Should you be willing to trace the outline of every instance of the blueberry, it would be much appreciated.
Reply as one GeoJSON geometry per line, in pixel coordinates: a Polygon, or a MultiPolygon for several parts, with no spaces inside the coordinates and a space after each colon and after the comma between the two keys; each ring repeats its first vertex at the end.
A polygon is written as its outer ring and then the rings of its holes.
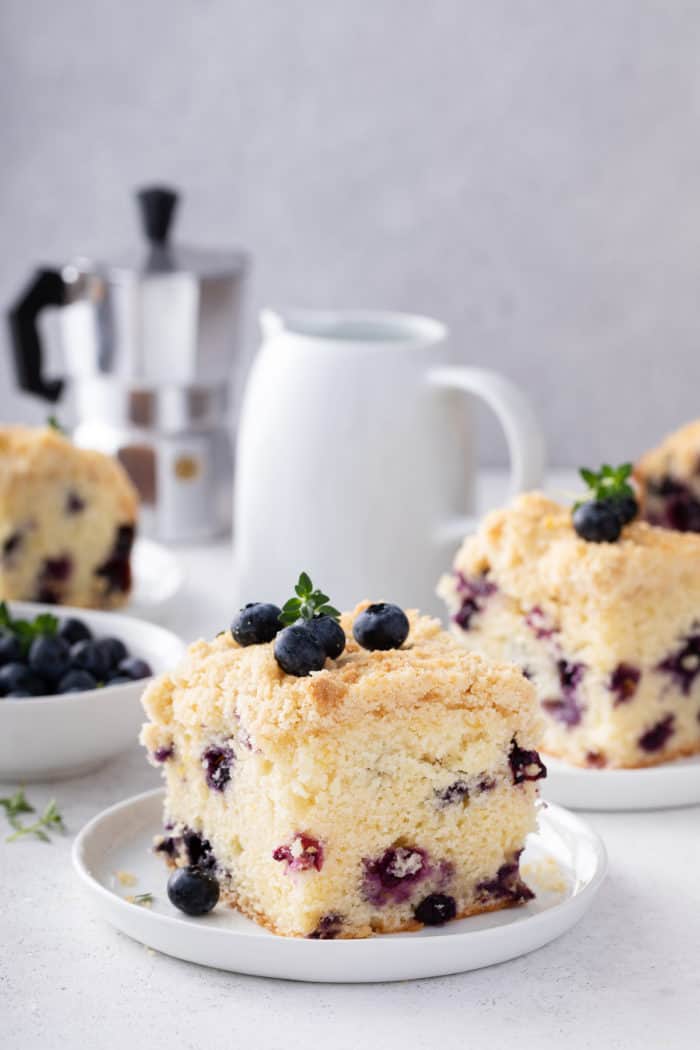
{"type": "Polygon", "coordinates": [[[631,700],[634,696],[641,678],[641,671],[633,665],[622,662],[615,667],[611,674],[608,686],[609,690],[615,694],[615,706],[631,700]]]}
{"type": "Polygon", "coordinates": [[[343,916],[337,913],[329,913],[320,918],[315,929],[308,935],[309,939],[315,939],[319,940],[330,939],[334,939],[340,933],[344,921],[343,916]]]}
{"type": "Polygon", "coordinates": [[[181,911],[190,916],[199,916],[210,912],[215,906],[219,899],[220,890],[218,881],[212,874],[195,867],[191,866],[176,869],[169,877],[167,885],[167,893],[172,904],[181,911]]]}
{"type": "Polygon", "coordinates": [[[106,637],[97,641],[97,645],[104,653],[110,668],[116,668],[119,663],[128,657],[128,650],[124,643],[119,639],[115,637],[106,637]]]}
{"type": "Polygon", "coordinates": [[[272,856],[275,861],[286,863],[290,871],[303,871],[313,869],[319,871],[323,868],[324,856],[323,846],[318,839],[303,833],[296,834],[292,843],[279,846],[273,851],[272,856]]]}
{"type": "Polygon", "coordinates": [[[46,559],[43,563],[41,574],[43,581],[51,579],[61,582],[67,581],[71,576],[73,569],[73,564],[71,558],[66,555],[53,558],[46,559]]]}
{"type": "Polygon", "coordinates": [[[642,749],[648,752],[652,752],[660,750],[664,747],[674,732],[674,724],[675,720],[674,715],[670,714],[662,719],[643,734],[638,741],[638,746],[642,749]]]}
{"type": "Polygon", "coordinates": [[[106,684],[110,686],[114,685],[130,683],[134,680],[133,679],[121,674],[117,674],[112,676],[108,677],[106,684]]]}
{"type": "Polygon", "coordinates": [[[0,666],[12,662],[21,662],[23,654],[21,644],[17,636],[8,632],[0,635],[0,666]]]}
{"type": "Polygon", "coordinates": [[[409,623],[405,613],[396,605],[385,603],[376,603],[368,606],[356,619],[353,628],[353,634],[359,645],[368,650],[388,650],[398,648],[403,644],[409,634],[409,623]]]}
{"type": "Polygon", "coordinates": [[[125,676],[132,680],[138,680],[150,677],[153,673],[149,664],[144,660],[137,657],[127,657],[121,660],[117,666],[117,670],[120,676],[125,676]]]}
{"type": "Polygon", "coordinates": [[[414,910],[414,914],[417,920],[425,925],[434,926],[441,925],[456,917],[456,903],[453,897],[439,893],[434,893],[425,897],[414,910]]]}
{"type": "Polygon", "coordinates": [[[615,542],[620,538],[622,524],[614,503],[610,500],[594,500],[582,503],[573,511],[573,525],[576,532],[581,538],[590,542],[615,542]]]}
{"type": "Polygon", "coordinates": [[[469,803],[469,787],[465,780],[458,779],[443,789],[440,790],[436,789],[434,793],[438,808],[444,808],[453,804],[460,803],[465,806],[469,803]]]}
{"type": "Polygon", "coordinates": [[[84,640],[76,643],[70,648],[71,662],[73,668],[87,671],[99,681],[103,681],[110,669],[107,653],[103,650],[95,640],[84,640]]]}
{"type": "Polygon", "coordinates": [[[457,592],[460,597],[460,607],[453,619],[463,631],[470,631],[472,618],[482,612],[487,599],[498,590],[497,586],[489,579],[485,573],[477,576],[469,577],[460,572],[455,572],[455,583],[457,592]]]}
{"type": "Polygon", "coordinates": [[[245,647],[250,645],[267,643],[273,640],[282,628],[279,618],[282,612],[276,605],[269,603],[248,603],[235,615],[231,625],[231,633],[235,641],[240,645],[245,647]]]}
{"type": "Polygon", "coordinates": [[[64,510],[67,515],[73,515],[82,512],[85,508],[85,501],[78,493],[72,490],[67,494],[64,506],[64,510]]]}
{"type": "Polygon", "coordinates": [[[80,641],[89,640],[92,638],[92,633],[89,627],[80,619],[71,617],[62,621],[58,629],[58,635],[72,645],[80,641]]]}
{"type": "Polygon", "coordinates": [[[231,747],[223,747],[213,746],[208,748],[203,752],[201,761],[207,783],[211,789],[223,792],[231,778],[233,764],[236,756],[231,747]]]}
{"type": "Polygon", "coordinates": [[[363,858],[364,876],[362,889],[364,897],[371,903],[378,906],[383,906],[389,903],[401,903],[409,899],[417,883],[424,880],[433,870],[425,850],[414,846],[392,846],[377,858],[363,858]]]}
{"type": "Polygon", "coordinates": [[[62,694],[92,690],[98,687],[98,683],[94,676],[87,670],[74,669],[67,672],[60,680],[57,687],[57,691],[62,694]]]}
{"type": "Polygon", "coordinates": [[[494,878],[479,882],[476,887],[479,900],[507,900],[515,902],[525,902],[534,898],[533,893],[520,877],[518,852],[516,859],[502,865],[498,870],[494,878]]]}
{"type": "Polygon", "coordinates": [[[518,785],[527,781],[536,781],[547,776],[547,771],[536,750],[525,750],[518,745],[515,735],[512,739],[508,758],[514,784],[518,785]]]}
{"type": "Polygon", "coordinates": [[[189,864],[203,870],[212,870],[216,865],[216,858],[213,852],[211,844],[208,840],[203,838],[201,834],[189,828],[185,828],[183,832],[183,843],[189,864]]]}
{"type": "Polygon", "coordinates": [[[17,531],[9,535],[3,542],[0,551],[0,559],[8,561],[17,553],[23,542],[23,537],[21,532],[17,531]]]}
{"type": "Polygon", "coordinates": [[[135,528],[131,525],[122,525],[117,528],[112,549],[106,561],[95,570],[95,574],[103,577],[106,581],[106,591],[109,595],[114,591],[128,592],[131,587],[131,569],[129,560],[135,534],[135,528]]]}
{"type": "Polygon", "coordinates": [[[17,662],[12,662],[4,665],[0,670],[0,696],[6,696],[11,693],[28,694],[32,696],[48,695],[51,691],[49,685],[34,671],[25,664],[17,662]]]}
{"type": "Polygon", "coordinates": [[[612,501],[620,523],[623,527],[633,521],[636,517],[639,511],[639,506],[635,496],[623,496],[612,501]]]}
{"type": "Polygon", "coordinates": [[[68,669],[71,659],[71,652],[69,644],[63,639],[55,635],[44,635],[35,638],[30,647],[28,657],[28,663],[31,669],[41,676],[49,681],[55,682],[64,676],[68,669]]]}
{"type": "Polygon", "coordinates": [[[683,639],[683,643],[679,649],[665,658],[656,669],[670,675],[675,681],[676,686],[687,696],[691,693],[696,678],[700,672],[700,635],[691,633],[683,639]]]}
{"type": "Polygon", "coordinates": [[[300,677],[308,675],[312,671],[322,670],[327,655],[306,623],[298,623],[283,629],[278,635],[275,641],[274,650],[275,659],[281,668],[288,674],[300,677]]]}
{"type": "Polygon", "coordinates": [[[325,651],[327,657],[331,659],[337,659],[345,648],[346,638],[344,631],[338,622],[327,614],[314,617],[305,624],[325,651]]]}

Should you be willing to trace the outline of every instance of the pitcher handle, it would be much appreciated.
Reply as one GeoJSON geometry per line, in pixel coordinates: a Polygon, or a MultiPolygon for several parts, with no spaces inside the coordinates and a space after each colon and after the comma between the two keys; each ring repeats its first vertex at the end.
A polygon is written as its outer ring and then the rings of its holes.
{"type": "Polygon", "coordinates": [[[61,274],[57,270],[43,269],[37,271],[18,299],[10,308],[8,315],[12,350],[18,385],[21,389],[39,396],[51,402],[57,401],[62,393],[64,384],[62,379],[49,379],[44,376],[42,348],[38,325],[39,314],[48,306],[62,306],[65,302],[65,284],[61,274]]]}
{"type": "MultiPolygon", "coordinates": [[[[460,391],[482,398],[496,414],[505,432],[511,464],[510,490],[512,494],[539,486],[542,481],[545,463],[545,448],[543,435],[530,401],[515,384],[498,373],[484,369],[460,366],[446,366],[429,370],[428,381],[434,388],[460,391]]],[[[465,515],[453,518],[440,526],[438,540],[442,543],[457,542],[476,528],[477,521],[465,515]]]]}

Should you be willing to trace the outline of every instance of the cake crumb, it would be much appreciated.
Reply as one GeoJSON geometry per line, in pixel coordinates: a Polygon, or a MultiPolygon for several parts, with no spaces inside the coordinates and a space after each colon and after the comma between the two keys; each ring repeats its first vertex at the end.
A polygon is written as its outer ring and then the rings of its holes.
{"type": "Polygon", "coordinates": [[[132,873],[124,870],[115,871],[115,876],[120,885],[127,887],[132,887],[136,885],[138,881],[138,877],[132,873]]]}
{"type": "Polygon", "coordinates": [[[523,863],[521,870],[526,881],[534,883],[540,891],[548,892],[562,895],[568,890],[568,882],[555,858],[550,855],[539,860],[523,863]]]}

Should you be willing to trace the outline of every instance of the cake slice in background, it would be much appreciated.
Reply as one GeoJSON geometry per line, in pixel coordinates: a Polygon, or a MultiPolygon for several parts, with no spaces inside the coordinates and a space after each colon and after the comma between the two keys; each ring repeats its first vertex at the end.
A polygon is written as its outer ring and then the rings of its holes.
{"type": "Polygon", "coordinates": [[[688,424],[666,437],[660,445],[644,454],[636,464],[634,474],[639,490],[642,515],[650,523],[681,531],[700,532],[700,420],[688,424]]]}
{"type": "Polygon", "coordinates": [[[127,602],[131,588],[130,556],[136,528],[138,505],[135,491],[121,465],[102,453],[77,448],[54,427],[36,428],[9,426],[0,429],[0,598],[96,608],[116,608],[127,602]]]}
{"type": "Polygon", "coordinates": [[[352,624],[365,605],[341,618],[348,639],[345,650],[314,673],[299,678],[284,672],[276,660],[274,642],[239,646],[227,631],[211,642],[195,642],[179,670],[152,683],[143,698],[150,719],[140,737],[166,778],[165,834],[156,847],[170,864],[214,871],[224,900],[278,934],[325,939],[413,929],[458,917],[523,903],[533,896],[519,876],[519,858],[529,832],[535,828],[536,781],[545,774],[534,747],[542,731],[534,691],[518,669],[493,664],[459,646],[435,620],[409,613],[410,631],[404,645],[385,651],[368,651],[351,638],[352,624]]]}
{"type": "Polygon", "coordinates": [[[581,766],[641,767],[700,751],[700,536],[674,532],[637,521],[616,528],[617,542],[588,542],[576,534],[570,510],[535,492],[518,497],[510,507],[487,515],[476,535],[467,538],[455,559],[453,574],[442,578],[438,589],[448,606],[454,631],[463,644],[492,658],[516,663],[535,686],[546,721],[542,749],[581,766]]]}

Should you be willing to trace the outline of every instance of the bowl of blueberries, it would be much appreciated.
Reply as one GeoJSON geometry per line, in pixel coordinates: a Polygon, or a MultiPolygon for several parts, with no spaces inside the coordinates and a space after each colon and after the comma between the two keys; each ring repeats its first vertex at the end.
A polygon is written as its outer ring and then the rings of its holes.
{"type": "Polygon", "coordinates": [[[152,676],[175,666],[186,648],[178,637],[161,627],[131,617],[113,613],[19,602],[0,603],[0,780],[18,780],[24,782],[65,777],[89,772],[133,744],[144,716],[139,699],[152,676]]]}

